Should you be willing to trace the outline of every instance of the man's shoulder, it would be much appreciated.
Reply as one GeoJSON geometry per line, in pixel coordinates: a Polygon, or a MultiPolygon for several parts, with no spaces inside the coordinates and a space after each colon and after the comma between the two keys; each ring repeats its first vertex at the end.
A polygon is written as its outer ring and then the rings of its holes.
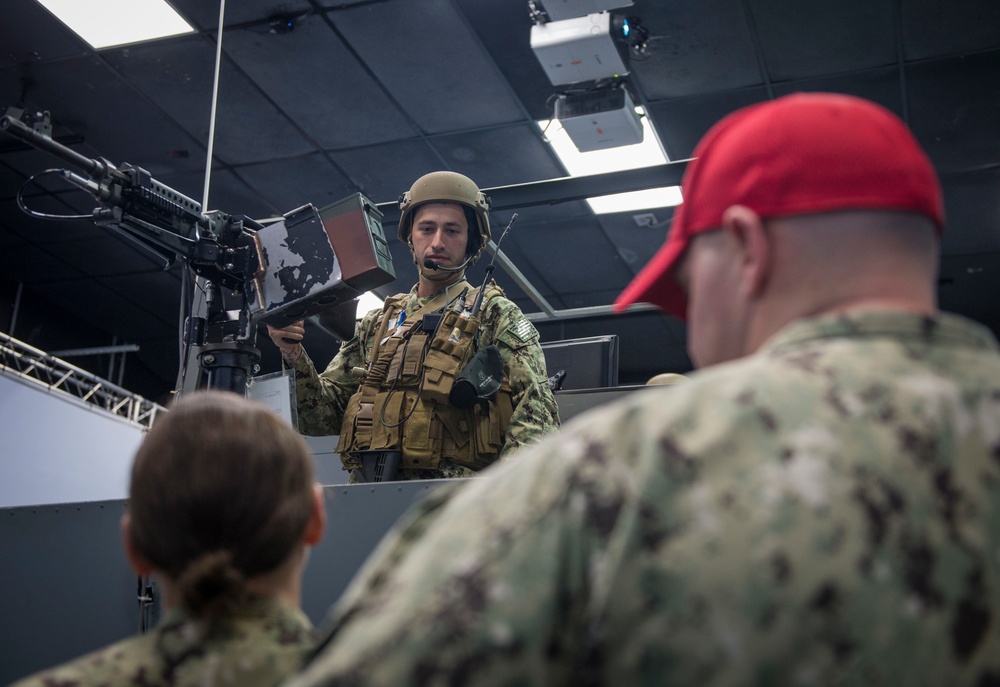
{"type": "Polygon", "coordinates": [[[495,333],[495,338],[513,348],[517,348],[538,342],[540,336],[537,330],[517,304],[507,298],[501,288],[493,282],[487,286],[483,296],[482,317],[484,329],[492,329],[495,333]]]}

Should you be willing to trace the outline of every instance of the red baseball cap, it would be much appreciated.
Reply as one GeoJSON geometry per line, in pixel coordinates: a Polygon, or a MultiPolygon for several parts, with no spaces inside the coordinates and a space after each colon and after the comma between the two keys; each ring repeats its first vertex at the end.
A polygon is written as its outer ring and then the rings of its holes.
{"type": "Polygon", "coordinates": [[[943,202],[939,183],[930,161],[904,123],[887,109],[860,98],[840,94],[800,93],[740,109],[715,124],[698,144],[682,181],[684,200],[673,220],[665,243],[615,301],[616,312],[636,302],[649,302],[682,319],[686,316],[687,296],[670,274],[696,234],[721,228],[723,212],[732,205],[745,205],[762,217],[802,215],[849,209],[883,209],[918,212],[934,220],[940,234],[944,227],[943,202]]]}

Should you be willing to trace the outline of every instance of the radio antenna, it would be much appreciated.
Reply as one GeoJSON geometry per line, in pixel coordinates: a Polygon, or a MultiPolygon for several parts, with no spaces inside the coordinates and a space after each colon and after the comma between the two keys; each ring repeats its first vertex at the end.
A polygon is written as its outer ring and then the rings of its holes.
{"type": "Polygon", "coordinates": [[[471,316],[477,316],[481,306],[486,284],[492,274],[495,270],[495,261],[499,251],[499,246],[507,234],[519,214],[514,213],[513,214],[497,242],[491,262],[486,266],[486,272],[483,283],[478,292],[471,311],[471,316]]]}

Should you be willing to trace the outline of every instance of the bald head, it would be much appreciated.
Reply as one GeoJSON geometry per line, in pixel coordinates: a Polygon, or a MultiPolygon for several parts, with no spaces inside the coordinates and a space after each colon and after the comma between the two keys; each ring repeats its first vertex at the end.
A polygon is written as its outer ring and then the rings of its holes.
{"type": "Polygon", "coordinates": [[[771,283],[761,296],[790,307],[795,316],[846,309],[862,304],[872,306],[879,303],[899,309],[932,312],[936,307],[936,284],[938,264],[938,241],[933,222],[918,214],[886,211],[844,211],[838,212],[765,220],[766,230],[771,233],[774,252],[771,268],[771,283]]]}
{"type": "Polygon", "coordinates": [[[725,211],[721,230],[702,233],[693,240],[675,273],[688,296],[688,347],[692,360],[699,368],[751,354],[783,326],[798,318],[857,309],[890,309],[931,314],[936,308],[938,240],[934,223],[925,216],[911,212],[854,210],[764,219],[745,206],[734,205],[725,211]]]}

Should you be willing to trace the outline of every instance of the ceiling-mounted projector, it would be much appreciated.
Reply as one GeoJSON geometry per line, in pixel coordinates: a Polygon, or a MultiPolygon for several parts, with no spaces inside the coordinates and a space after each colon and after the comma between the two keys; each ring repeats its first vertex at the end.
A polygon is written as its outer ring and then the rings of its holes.
{"type": "Polygon", "coordinates": [[[641,143],[643,139],[643,130],[641,120],[627,91],[622,88],[613,88],[576,95],[562,95],[555,102],[555,115],[580,152],[585,152],[641,143]]]}
{"type": "Polygon", "coordinates": [[[634,5],[632,0],[529,0],[529,10],[533,16],[539,16],[548,21],[557,21],[634,5]]]}
{"type": "Polygon", "coordinates": [[[626,76],[628,72],[625,60],[628,54],[628,45],[624,36],[618,37],[614,35],[612,17],[606,11],[581,17],[532,25],[529,44],[554,87],[626,76]]]}

